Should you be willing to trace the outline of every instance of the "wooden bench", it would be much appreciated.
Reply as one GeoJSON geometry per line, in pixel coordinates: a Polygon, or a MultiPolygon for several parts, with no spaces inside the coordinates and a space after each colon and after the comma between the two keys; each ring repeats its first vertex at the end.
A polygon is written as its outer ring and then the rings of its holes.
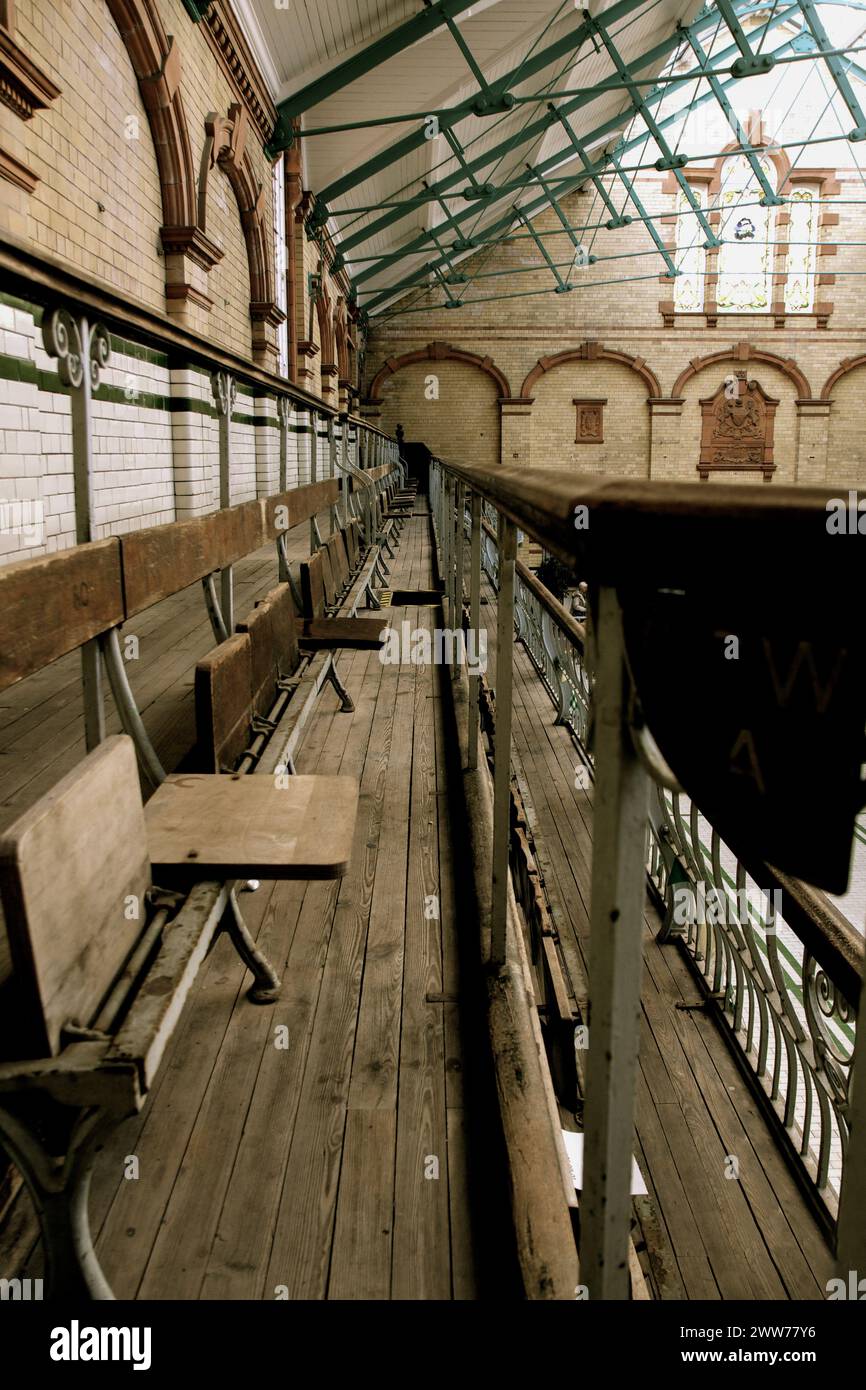
{"type": "Polygon", "coordinates": [[[127,736],[109,737],[0,837],[0,884],[15,973],[16,1018],[5,1018],[0,1069],[0,1137],[28,1185],[41,1224],[50,1296],[112,1298],[95,1256],[88,1224],[88,1192],[94,1158],[117,1123],[142,1108],[196,975],[217,934],[224,928],[256,980],[250,997],[271,1003],[280,985],[237,915],[231,880],[252,874],[276,878],[333,878],[345,872],[351,852],[358,797],[357,783],[344,777],[273,779],[184,775],[169,777],[143,809],[133,744],[127,736]]]}

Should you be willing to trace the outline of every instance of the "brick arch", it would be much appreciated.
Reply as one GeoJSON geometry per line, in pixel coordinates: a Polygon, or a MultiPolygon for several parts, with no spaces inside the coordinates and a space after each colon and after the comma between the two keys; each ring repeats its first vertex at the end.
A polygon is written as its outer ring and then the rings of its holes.
{"type": "Polygon", "coordinates": [[[488,375],[496,383],[501,399],[509,399],[511,395],[510,387],[506,377],[489,356],[485,357],[444,343],[433,342],[421,349],[388,359],[379,370],[371,383],[368,400],[372,403],[381,401],[381,388],[387,377],[410,365],[425,361],[455,361],[474,366],[488,375]]]}
{"type": "Polygon", "coordinates": [[[853,357],[841,360],[838,367],[833,370],[822,387],[820,399],[826,401],[830,401],[832,391],[839,380],[853,370],[866,365],[866,355],[860,355],[853,357]]]}
{"type": "Polygon", "coordinates": [[[137,80],[151,133],[158,166],[164,223],[162,240],[175,242],[181,229],[192,233],[196,223],[196,181],[192,149],[180,89],[180,55],[177,42],[166,34],[154,0],[107,0],[108,7],[126,49],[137,80]]]}
{"type": "Polygon", "coordinates": [[[234,103],[225,117],[213,112],[205,120],[206,138],[200,167],[197,214],[197,229],[204,235],[206,230],[207,188],[210,171],[218,164],[228,180],[236,199],[247,254],[250,289],[250,311],[254,360],[269,366],[276,355],[275,329],[286,316],[276,303],[273,266],[265,211],[265,191],[257,178],[246,146],[249,120],[246,108],[234,103]]]}
{"type": "Polygon", "coordinates": [[[620,351],[607,349],[600,343],[588,341],[573,349],[569,349],[553,355],[540,358],[524,380],[521,390],[521,399],[531,398],[533,388],[542,375],[557,367],[576,361],[603,361],[617,363],[637,373],[645,381],[651,397],[656,398],[661,396],[660,384],[655,374],[643,359],[620,351]]]}
{"type": "Polygon", "coordinates": [[[729,348],[692,359],[675,381],[671,394],[673,398],[681,396],[683,388],[690,379],[708,366],[727,361],[752,362],[762,362],[777,368],[793,382],[797,390],[799,399],[804,400],[812,399],[812,391],[809,381],[794,359],[784,359],[771,352],[755,348],[746,342],[741,342],[729,348]]]}

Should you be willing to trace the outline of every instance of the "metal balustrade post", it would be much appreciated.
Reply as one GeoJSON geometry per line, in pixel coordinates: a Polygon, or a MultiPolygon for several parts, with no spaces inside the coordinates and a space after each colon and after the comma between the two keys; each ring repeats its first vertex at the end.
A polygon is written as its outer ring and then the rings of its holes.
{"type": "MultiPolygon", "coordinates": [[[[93,393],[98,387],[101,368],[108,364],[110,353],[110,338],[102,324],[91,325],[85,315],[75,318],[65,309],[56,309],[43,318],[43,342],[49,355],[58,359],[58,373],[62,382],[70,388],[76,543],[81,544],[94,540],[93,465],[93,393]]],[[[91,752],[105,737],[102,667],[98,640],[94,639],[81,646],[82,691],[86,749],[91,752]]]]}
{"type": "Polygon", "coordinates": [[[591,1300],[629,1298],[628,1246],[631,1214],[631,1181],[643,955],[642,935],[645,894],[645,846],[649,801],[649,779],[636,754],[629,727],[628,687],[621,607],[614,587],[600,589],[596,643],[597,665],[594,695],[595,759],[590,929],[590,1014],[586,1080],[584,1153],[580,1251],[581,1273],[591,1300]]]}
{"type": "MultiPolygon", "coordinates": [[[[314,484],[318,479],[318,417],[316,411],[310,410],[310,483],[314,484]]],[[[318,546],[318,540],[316,528],[316,519],[314,515],[310,520],[310,554],[314,553],[318,546]]]]}
{"type": "MultiPolygon", "coordinates": [[[[455,488],[455,523],[454,528],[455,550],[454,581],[454,610],[452,616],[452,629],[462,631],[463,609],[464,535],[464,485],[458,481],[455,488]]],[[[457,679],[459,675],[460,663],[456,659],[452,665],[452,678],[457,679]]]]}
{"type": "Polygon", "coordinates": [[[491,962],[495,968],[505,964],[509,863],[512,693],[514,630],[514,586],[517,543],[515,525],[501,513],[498,520],[499,566],[499,584],[497,610],[494,758],[494,802],[492,887],[491,962]]]}
{"type": "MultiPolygon", "coordinates": [[[[475,654],[479,661],[481,657],[480,642],[481,537],[481,495],[473,491],[470,496],[471,524],[470,579],[470,633],[475,633],[476,650],[475,654]]],[[[468,734],[468,766],[471,771],[477,769],[478,755],[480,685],[481,672],[470,667],[469,675],[468,734]]]]}
{"type": "MultiPolygon", "coordinates": [[[[327,427],[329,462],[329,478],[333,480],[337,473],[337,447],[334,423],[334,417],[328,417],[327,427]]],[[[339,518],[336,501],[329,506],[329,534],[333,535],[339,526],[339,518]]]]}
{"type": "Polygon", "coordinates": [[[452,617],[451,583],[452,579],[451,546],[452,537],[451,514],[453,503],[453,479],[447,472],[444,477],[441,539],[443,587],[443,605],[446,621],[453,626],[452,617]]]}
{"type": "Polygon", "coordinates": [[[343,502],[343,521],[346,526],[351,519],[350,502],[350,484],[349,471],[350,463],[349,440],[349,423],[348,416],[344,416],[342,422],[341,450],[342,460],[342,475],[341,483],[343,502]]]}
{"type": "MultiPolygon", "coordinates": [[[[228,508],[231,504],[231,417],[237,393],[236,379],[227,371],[216,371],[211,378],[219,425],[219,509],[228,508]]],[[[228,565],[220,573],[220,597],[222,621],[226,632],[229,636],[234,632],[233,567],[228,565]]]]}
{"type": "Polygon", "coordinates": [[[278,399],[277,405],[279,426],[279,478],[278,491],[282,493],[288,489],[288,429],[291,412],[290,398],[281,395],[278,399]]]}
{"type": "Polygon", "coordinates": [[[862,1297],[860,1280],[866,1279],[866,1159],[866,966],[864,966],[852,1068],[849,1083],[849,1118],[850,1130],[843,1168],[837,1228],[837,1271],[851,1297],[862,1297]],[[855,1276],[853,1286],[856,1292],[850,1294],[852,1270],[855,1276]]]}

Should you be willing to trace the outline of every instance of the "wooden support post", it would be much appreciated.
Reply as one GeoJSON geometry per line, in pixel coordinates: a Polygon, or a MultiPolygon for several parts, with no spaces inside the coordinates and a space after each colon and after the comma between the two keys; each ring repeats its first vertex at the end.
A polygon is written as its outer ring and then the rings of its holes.
{"type": "MultiPolygon", "coordinates": [[[[471,519],[470,588],[470,634],[474,633],[475,654],[480,657],[480,638],[481,538],[481,512],[482,500],[480,494],[473,491],[470,497],[471,519]]],[[[470,666],[468,716],[468,766],[471,771],[477,769],[479,726],[480,672],[474,673],[470,666]]]]}
{"type": "MultiPolygon", "coordinates": [[[[231,504],[231,418],[237,390],[235,378],[228,371],[216,371],[211,377],[219,424],[219,509],[228,508],[231,504]]],[[[221,604],[223,625],[230,637],[234,629],[233,602],[233,569],[228,565],[221,573],[221,604]]]]}
{"type": "MultiPolygon", "coordinates": [[[[75,318],[64,309],[56,309],[43,317],[43,342],[49,355],[58,359],[58,375],[71,390],[71,413],[76,543],[81,544],[93,541],[93,481],[92,396],[99,383],[100,370],[107,364],[110,354],[110,338],[103,324],[90,325],[86,316],[75,318]]],[[[102,670],[99,642],[95,639],[84,644],[81,649],[82,684],[86,749],[91,752],[105,736],[102,670]]]]}
{"type": "Polygon", "coordinates": [[[499,967],[505,964],[509,861],[512,693],[514,630],[514,586],[516,551],[516,528],[508,518],[500,513],[498,518],[499,584],[497,611],[494,760],[494,807],[491,924],[491,965],[499,967]]]}
{"type": "Polygon", "coordinates": [[[649,779],[636,755],[629,728],[628,687],[621,610],[615,588],[605,587],[600,590],[596,647],[597,665],[594,698],[596,775],[594,784],[590,932],[590,1015],[585,1107],[584,1182],[581,1206],[581,1272],[591,1300],[629,1298],[629,1247],[635,1092],[638,1061],[641,980],[643,963],[642,929],[645,894],[645,842],[649,803],[649,779]]]}

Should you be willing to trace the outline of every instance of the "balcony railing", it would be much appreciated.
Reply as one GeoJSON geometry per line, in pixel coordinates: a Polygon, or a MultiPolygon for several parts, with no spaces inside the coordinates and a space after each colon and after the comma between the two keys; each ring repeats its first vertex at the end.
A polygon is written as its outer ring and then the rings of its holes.
{"type": "MultiPolygon", "coordinates": [[[[863,558],[829,545],[826,517],[832,493],[803,489],[768,498],[741,488],[592,482],[545,470],[479,469],[440,461],[432,472],[432,499],[453,619],[462,602],[463,539],[499,594],[496,697],[498,762],[508,747],[500,689],[510,712],[510,634],[521,641],[596,785],[589,980],[591,1018],[585,1103],[587,1174],[581,1213],[581,1265],[592,1296],[625,1297],[622,1260],[627,1230],[628,1180],[624,1164],[614,1171],[617,1142],[631,1153],[640,969],[640,924],[646,875],[663,913],[662,936],[678,940],[722,1029],[828,1225],[836,1224],[841,1269],[864,1268],[866,1243],[857,1206],[866,1184],[866,1106],[852,1079],[864,940],[823,893],[797,878],[796,848],[781,869],[767,863],[762,834],[743,833],[734,804],[717,829],[690,793],[704,752],[697,736],[686,758],[675,740],[659,748],[642,708],[634,613],[687,596],[694,629],[681,630],[682,666],[663,670],[671,689],[690,678],[688,652],[699,651],[702,603],[724,637],[757,611],[764,655],[777,678],[779,650],[795,651],[792,677],[774,682],[781,725],[801,668],[815,699],[798,726],[802,742],[787,751],[804,765],[827,758],[825,715],[834,699],[847,706],[855,779],[859,779],[866,711],[862,632],[844,614],[858,612],[863,589],[863,558]],[[589,588],[586,624],[576,621],[515,557],[517,526],[566,563],[589,588]],[[750,586],[730,570],[729,589],[713,569],[716,542],[724,535],[729,556],[732,524],[745,554],[758,536],[766,549],[750,586]],[[806,554],[819,589],[793,616],[777,601],[806,554]],[[809,642],[819,632],[837,654],[834,680],[824,685],[809,642]]],[[[811,868],[824,858],[825,885],[837,893],[840,855],[822,840],[822,804],[813,806],[811,868]]],[[[846,798],[848,845],[864,789],[839,770],[838,796],[846,798]]],[[[762,770],[767,819],[786,814],[762,770]]],[[[473,558],[470,564],[470,626],[479,621],[473,558]]]]}
{"type": "MultiPolygon", "coordinates": [[[[679,939],[701,981],[714,1012],[770,1106],[780,1132],[823,1214],[835,1222],[848,1132],[849,1085],[856,1027],[856,1002],[847,997],[841,979],[848,971],[829,971],[820,965],[785,915],[786,895],[774,875],[775,888],[760,887],[687,796],[654,786],[647,827],[647,872],[664,916],[661,937],[679,939]]],[[[593,762],[589,744],[591,682],[586,662],[586,632],[536,577],[517,562],[514,603],[515,630],[556,709],[556,722],[568,727],[590,776],[593,762]]],[[[806,913],[812,934],[825,936],[828,955],[844,940],[847,962],[859,948],[859,938],[850,924],[824,894],[799,884],[796,921],[806,913]]],[[[490,509],[484,509],[481,565],[495,589],[498,573],[496,534],[490,524],[490,509]]]]}

